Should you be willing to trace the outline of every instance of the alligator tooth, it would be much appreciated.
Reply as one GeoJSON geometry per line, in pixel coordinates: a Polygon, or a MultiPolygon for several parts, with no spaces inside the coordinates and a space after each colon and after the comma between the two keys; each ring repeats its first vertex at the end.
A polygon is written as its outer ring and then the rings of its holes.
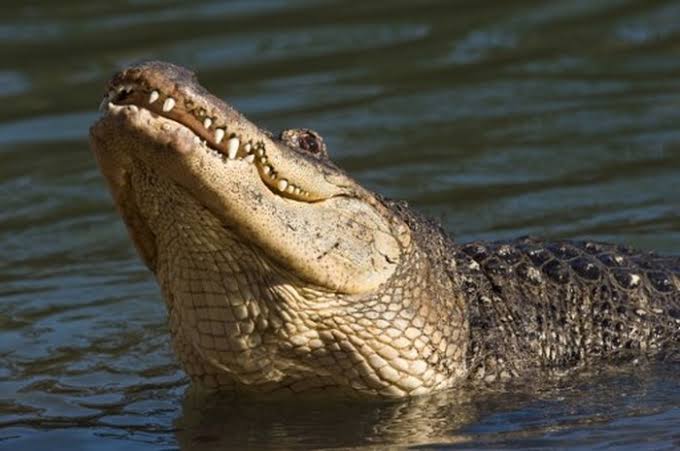
{"type": "Polygon", "coordinates": [[[264,174],[267,175],[271,172],[272,169],[271,166],[266,165],[265,167],[264,165],[262,169],[264,174]]]}
{"type": "Polygon", "coordinates": [[[252,148],[252,147],[251,143],[247,143],[244,145],[244,149],[246,153],[250,153],[252,148]]]}
{"type": "Polygon", "coordinates": [[[201,140],[200,140],[199,136],[194,136],[193,139],[194,144],[198,145],[198,143],[199,145],[201,140]]]}
{"type": "Polygon", "coordinates": [[[281,191],[285,191],[285,190],[288,185],[288,183],[286,179],[280,179],[277,184],[277,188],[281,191]]]}
{"type": "Polygon", "coordinates": [[[129,105],[129,108],[134,112],[138,112],[139,110],[139,108],[135,105],[129,105]]]}
{"type": "Polygon", "coordinates": [[[264,148],[258,148],[257,151],[256,150],[258,156],[262,157],[264,154],[264,148]]]}
{"type": "Polygon", "coordinates": [[[289,185],[286,190],[288,193],[293,194],[295,191],[296,187],[293,185],[289,185]]]}
{"type": "Polygon", "coordinates": [[[249,163],[253,163],[255,158],[254,154],[248,154],[244,159],[249,163]]]}
{"type": "Polygon", "coordinates": [[[238,138],[230,138],[227,143],[228,150],[228,154],[230,159],[235,159],[238,151],[239,146],[239,142],[238,138]]]}
{"type": "Polygon", "coordinates": [[[162,109],[164,112],[168,112],[172,110],[174,107],[176,102],[175,101],[172,97],[168,97],[165,101],[163,105],[162,109]]]}
{"type": "Polygon", "coordinates": [[[294,194],[299,195],[301,192],[300,188],[296,187],[295,186],[294,193],[294,194]]]}
{"type": "Polygon", "coordinates": [[[159,92],[155,90],[153,90],[150,95],[149,99],[149,103],[151,104],[155,102],[159,97],[159,92]]]}
{"type": "Polygon", "coordinates": [[[204,120],[203,124],[206,129],[209,129],[212,124],[212,119],[208,117],[207,116],[204,120]]]}
{"type": "Polygon", "coordinates": [[[216,130],[215,128],[214,138],[217,144],[220,144],[223,139],[225,135],[225,130],[221,128],[217,128],[216,130]]]}

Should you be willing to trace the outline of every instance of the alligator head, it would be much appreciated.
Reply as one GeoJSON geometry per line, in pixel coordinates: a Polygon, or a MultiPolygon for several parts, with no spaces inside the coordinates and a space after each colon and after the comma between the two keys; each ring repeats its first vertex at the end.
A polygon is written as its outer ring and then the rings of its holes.
{"type": "MultiPolygon", "coordinates": [[[[328,159],[321,138],[312,130],[287,130],[278,140],[200,86],[191,72],[167,63],[151,62],[126,69],[113,77],[102,103],[103,117],[91,128],[91,143],[118,209],[143,260],[155,274],[167,303],[175,348],[189,375],[207,385],[234,387],[260,391],[284,388],[296,391],[335,386],[353,392],[393,396],[424,392],[446,383],[438,367],[427,359],[444,340],[419,339],[441,312],[431,306],[422,282],[432,271],[415,240],[407,218],[380,197],[361,187],[328,159]]],[[[457,346],[449,352],[462,355],[457,346]]],[[[445,314],[451,321],[451,308],[445,314]]]]}

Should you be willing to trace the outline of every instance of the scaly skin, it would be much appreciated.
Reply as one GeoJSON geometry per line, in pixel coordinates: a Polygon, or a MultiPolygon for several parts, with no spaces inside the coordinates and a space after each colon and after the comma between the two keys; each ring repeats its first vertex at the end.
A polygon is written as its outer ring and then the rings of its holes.
{"type": "Polygon", "coordinates": [[[666,356],[677,352],[680,334],[680,260],[597,243],[549,243],[527,238],[507,243],[455,244],[437,225],[409,210],[404,204],[386,200],[364,189],[329,161],[321,136],[310,130],[292,129],[275,139],[198,85],[190,71],[157,61],[130,68],[114,76],[103,103],[104,116],[91,128],[91,143],[117,207],[143,260],[155,274],[168,306],[170,328],[176,353],[191,379],[207,386],[259,393],[340,392],[356,396],[393,397],[420,395],[473,380],[488,382],[539,373],[561,372],[597,361],[630,359],[639,356],[666,356]]]}

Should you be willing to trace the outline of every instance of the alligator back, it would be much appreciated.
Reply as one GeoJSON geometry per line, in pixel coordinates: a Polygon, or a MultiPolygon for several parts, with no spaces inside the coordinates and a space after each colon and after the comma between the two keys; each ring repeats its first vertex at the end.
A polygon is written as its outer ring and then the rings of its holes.
{"type": "Polygon", "coordinates": [[[513,241],[488,243],[474,242],[456,248],[456,266],[468,299],[471,340],[468,353],[471,375],[477,379],[490,380],[524,374],[533,369],[561,370],[585,364],[593,359],[628,360],[644,355],[668,358],[680,348],[680,258],[638,252],[622,246],[592,242],[548,242],[528,237],[513,241]]]}

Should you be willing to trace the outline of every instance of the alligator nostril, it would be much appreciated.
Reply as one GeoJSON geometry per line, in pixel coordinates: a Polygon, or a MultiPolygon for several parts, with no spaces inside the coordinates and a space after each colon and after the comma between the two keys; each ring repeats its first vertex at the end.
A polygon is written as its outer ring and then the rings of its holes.
{"type": "Polygon", "coordinates": [[[134,91],[130,88],[122,88],[117,91],[113,99],[115,103],[123,102],[124,101],[130,97],[133,92],[134,91]]]}

